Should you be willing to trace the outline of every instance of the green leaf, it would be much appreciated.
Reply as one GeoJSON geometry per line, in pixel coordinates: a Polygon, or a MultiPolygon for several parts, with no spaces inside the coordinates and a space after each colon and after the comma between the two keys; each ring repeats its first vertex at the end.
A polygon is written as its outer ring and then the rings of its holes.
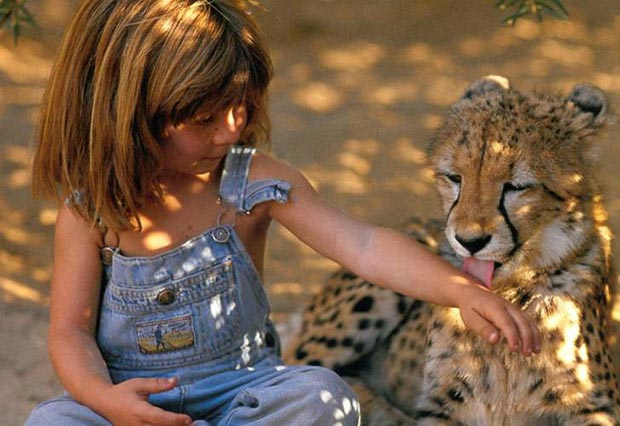
{"type": "Polygon", "coordinates": [[[504,10],[513,9],[513,13],[502,19],[502,23],[514,25],[517,20],[529,14],[534,15],[538,22],[542,22],[545,15],[549,15],[555,18],[563,20],[568,18],[568,12],[562,0],[496,0],[495,7],[504,10]]]}
{"type": "Polygon", "coordinates": [[[20,18],[21,20],[30,24],[36,27],[37,25],[33,15],[31,13],[25,6],[26,5],[22,4],[19,9],[20,13],[20,18]]]}
{"type": "Polygon", "coordinates": [[[13,25],[13,32],[14,38],[14,42],[16,45],[20,34],[20,26],[18,22],[15,22],[13,25]]]}
{"type": "Polygon", "coordinates": [[[562,12],[565,15],[566,19],[569,15],[568,10],[567,10],[561,0],[552,0],[562,12]]]}
{"type": "Polygon", "coordinates": [[[526,6],[522,6],[519,10],[519,11],[502,20],[504,24],[514,25],[518,19],[529,13],[529,8],[526,6]]]}
{"type": "Polygon", "coordinates": [[[568,17],[561,12],[545,4],[541,4],[541,9],[548,14],[553,16],[558,19],[562,20],[566,20],[567,18],[568,17]]]}
{"type": "Polygon", "coordinates": [[[17,45],[17,39],[21,36],[22,24],[26,23],[35,27],[37,27],[37,25],[33,15],[26,6],[27,0],[0,0],[0,27],[10,28],[12,31],[15,43],[17,45]]]}

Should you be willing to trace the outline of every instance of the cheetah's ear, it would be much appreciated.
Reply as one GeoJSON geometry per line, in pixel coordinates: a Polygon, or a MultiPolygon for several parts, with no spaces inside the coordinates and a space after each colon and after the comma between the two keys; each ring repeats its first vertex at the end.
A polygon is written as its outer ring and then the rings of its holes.
{"type": "Polygon", "coordinates": [[[590,84],[580,84],[575,86],[569,95],[567,99],[578,108],[583,114],[587,116],[589,124],[598,124],[604,121],[608,111],[608,105],[606,97],[600,89],[590,84]]]}
{"type": "Polygon", "coordinates": [[[461,99],[470,99],[491,92],[502,92],[509,89],[510,85],[509,80],[505,77],[494,75],[488,75],[476,81],[466,90],[461,99]]]}

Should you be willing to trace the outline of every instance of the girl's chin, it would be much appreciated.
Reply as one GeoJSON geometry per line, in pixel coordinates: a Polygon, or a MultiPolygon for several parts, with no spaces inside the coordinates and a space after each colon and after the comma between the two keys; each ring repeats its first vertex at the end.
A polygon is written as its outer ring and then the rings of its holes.
{"type": "Polygon", "coordinates": [[[219,157],[217,158],[206,158],[196,161],[192,166],[192,171],[195,173],[201,174],[215,171],[219,166],[223,158],[219,157]]]}

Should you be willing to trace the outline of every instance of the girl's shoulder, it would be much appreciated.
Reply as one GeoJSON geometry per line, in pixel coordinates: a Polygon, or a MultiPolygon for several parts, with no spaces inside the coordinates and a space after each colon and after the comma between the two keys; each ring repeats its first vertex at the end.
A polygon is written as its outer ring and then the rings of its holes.
{"type": "Polygon", "coordinates": [[[273,179],[287,182],[294,186],[297,184],[308,181],[296,167],[281,159],[279,159],[268,153],[257,151],[254,155],[250,168],[249,175],[249,180],[252,181],[266,180],[273,179]]]}
{"type": "Polygon", "coordinates": [[[75,210],[65,203],[61,203],[58,209],[57,217],[55,223],[55,236],[56,240],[63,239],[71,240],[76,244],[92,245],[98,247],[103,247],[103,234],[97,226],[86,219],[75,210]]]}

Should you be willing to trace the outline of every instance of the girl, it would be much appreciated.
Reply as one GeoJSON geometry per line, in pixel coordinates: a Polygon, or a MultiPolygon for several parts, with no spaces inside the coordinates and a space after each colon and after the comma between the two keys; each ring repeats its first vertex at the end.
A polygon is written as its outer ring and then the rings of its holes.
{"type": "Polygon", "coordinates": [[[320,200],[306,179],[292,166],[255,151],[255,146],[268,141],[267,87],[272,76],[271,62],[253,18],[242,0],[83,0],[70,26],[44,100],[33,168],[33,193],[62,201],[56,222],[54,271],[51,294],[49,351],[52,363],[68,394],[44,403],[34,410],[26,425],[114,425],[118,426],[235,425],[357,425],[360,409],[350,388],[330,370],[307,366],[283,366],[261,279],[267,229],[272,219],[276,219],[307,244],[373,282],[409,296],[459,308],[466,324],[493,344],[502,332],[511,348],[527,354],[539,350],[540,337],[532,322],[522,313],[401,234],[359,222],[320,200]]]}

